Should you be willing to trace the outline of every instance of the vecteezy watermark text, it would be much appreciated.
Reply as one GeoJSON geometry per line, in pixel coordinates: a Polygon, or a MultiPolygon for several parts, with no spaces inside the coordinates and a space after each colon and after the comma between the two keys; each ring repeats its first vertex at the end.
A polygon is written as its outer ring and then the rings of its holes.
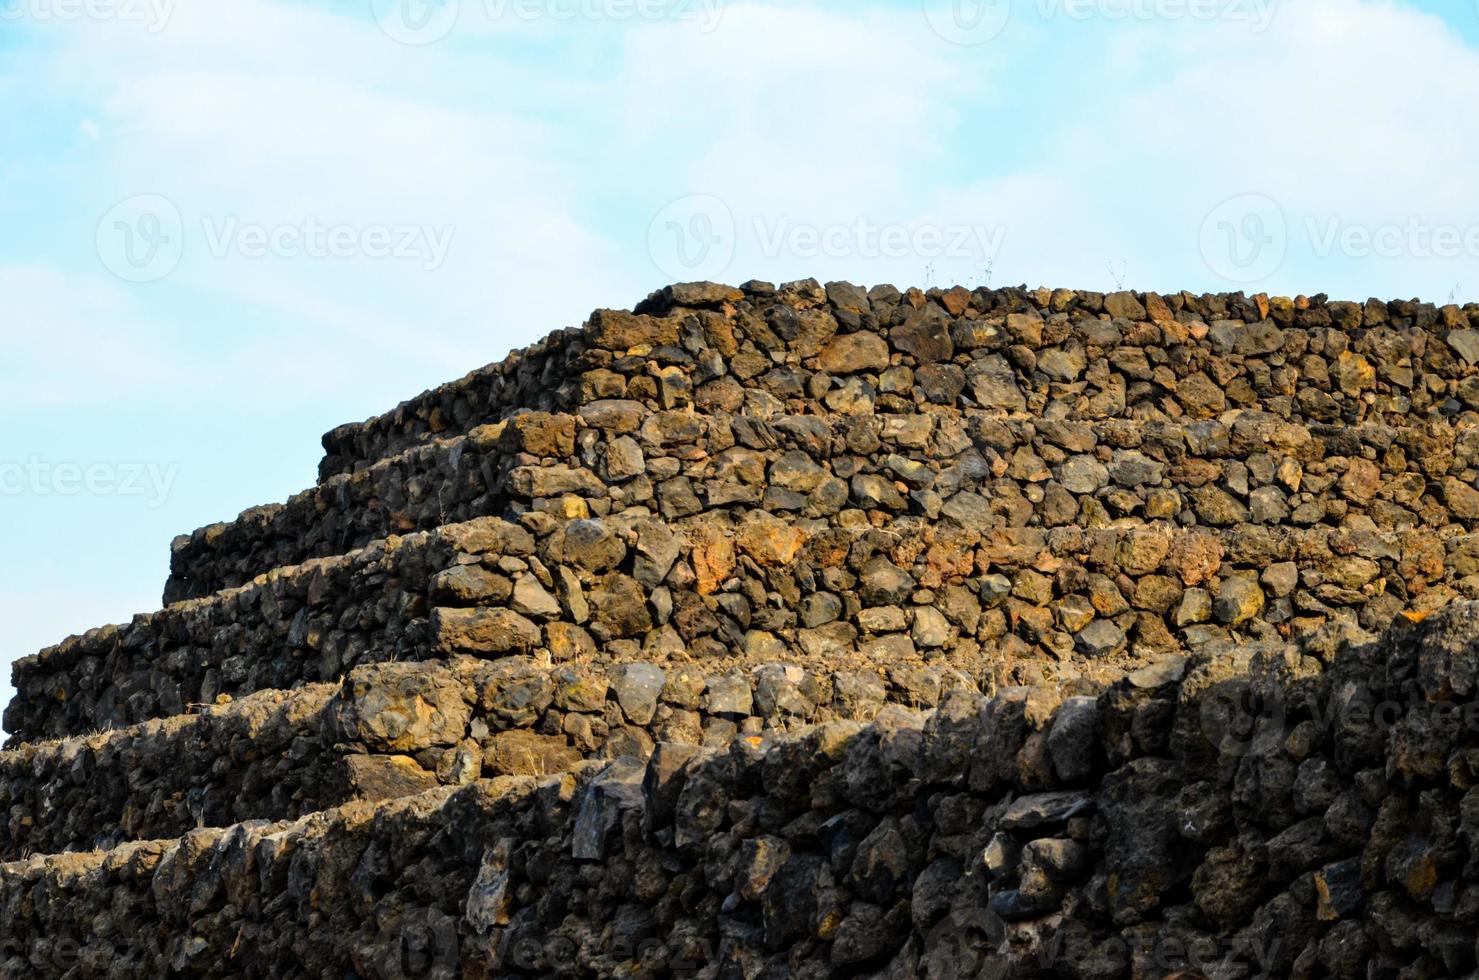
{"type": "Polygon", "coordinates": [[[70,497],[83,495],[100,496],[139,497],[152,509],[164,505],[180,469],[177,463],[164,464],[153,462],[54,462],[34,455],[24,461],[0,461],[0,496],[70,497]]]}
{"type": "Polygon", "coordinates": [[[950,42],[963,45],[984,44],[1001,35],[1014,17],[1021,19],[1124,22],[1220,22],[1246,25],[1254,33],[1266,32],[1273,19],[1277,0],[921,0],[926,18],[937,35],[950,42]]]}
{"type": "MultiPolygon", "coordinates": [[[[203,215],[200,219],[200,239],[208,256],[215,259],[234,257],[246,259],[361,259],[412,262],[429,273],[440,269],[450,251],[456,229],[453,225],[398,223],[326,223],[311,215],[296,221],[269,223],[244,221],[238,216],[203,215]]],[[[140,194],[124,199],[105,213],[96,230],[96,250],[105,267],[119,278],[136,283],[156,282],[172,273],[187,252],[187,222],[172,200],[159,194],[140,194]]]]}
{"type": "Polygon", "coordinates": [[[158,33],[166,27],[173,11],[175,0],[0,0],[0,22],[70,23],[81,21],[109,21],[142,25],[151,33],[158,33]]]}
{"type": "Polygon", "coordinates": [[[655,215],[648,229],[649,254],[662,274],[673,281],[722,280],[742,243],[764,260],[788,256],[800,259],[916,259],[926,263],[942,260],[988,266],[996,260],[1006,237],[1006,226],[964,222],[880,221],[865,215],[850,221],[822,223],[800,220],[788,215],[758,214],[741,223],[725,201],[710,194],[690,194],[669,203],[655,215]]]}
{"type": "Polygon", "coordinates": [[[1394,221],[1357,221],[1340,214],[1304,213],[1291,220],[1282,204],[1265,195],[1252,193],[1234,196],[1217,205],[1206,216],[1200,228],[1200,246],[1205,263],[1214,274],[1232,283],[1253,284],[1268,278],[1280,269],[1291,250],[1297,249],[1316,259],[1382,260],[1411,259],[1422,261],[1479,259],[1479,223],[1435,222],[1417,215],[1394,221]]]}
{"type": "Polygon", "coordinates": [[[1304,220],[1305,232],[1315,254],[1323,259],[1338,254],[1353,258],[1389,258],[1444,259],[1479,258],[1479,223],[1467,227],[1449,223],[1432,223],[1416,216],[1400,222],[1368,224],[1350,222],[1338,216],[1317,217],[1309,214],[1304,220]]]}
{"type": "Polygon", "coordinates": [[[1134,964],[1144,970],[1153,969],[1162,975],[1188,970],[1210,975],[1219,967],[1228,973],[1234,967],[1242,976],[1273,977],[1283,943],[1276,937],[1264,943],[1257,940],[1236,941],[1205,936],[1186,937],[1162,936],[1151,939],[1128,939],[1118,935],[1096,943],[1083,934],[1061,931],[1040,951],[1039,960],[1045,968],[1061,961],[1077,965],[1106,961],[1121,964],[1128,969],[1134,964]]]}
{"type": "Polygon", "coordinates": [[[801,258],[864,258],[986,259],[994,256],[1000,249],[1005,232],[1004,228],[962,223],[929,224],[877,224],[866,218],[859,218],[855,222],[824,225],[797,223],[786,217],[770,219],[756,217],[754,231],[763,255],[770,259],[785,253],[801,258]]]}
{"type": "Polygon", "coordinates": [[[398,42],[410,45],[426,45],[446,38],[467,17],[481,16],[488,24],[543,21],[680,22],[696,23],[701,32],[709,33],[717,29],[722,19],[724,0],[370,0],[372,14],[383,33],[398,42]]]}
{"type": "Polygon", "coordinates": [[[1479,701],[1429,701],[1417,690],[1400,697],[1353,696],[1300,699],[1297,704],[1286,702],[1284,694],[1264,696],[1245,683],[1230,683],[1206,692],[1196,708],[1202,733],[1221,754],[1240,757],[1260,746],[1276,745],[1298,724],[1310,724],[1317,731],[1351,741],[1384,740],[1403,730],[1424,732],[1448,738],[1479,733],[1479,701]]]}
{"type": "Polygon", "coordinates": [[[327,225],[310,216],[299,223],[268,225],[241,222],[236,216],[217,220],[207,216],[201,220],[208,253],[215,258],[223,258],[233,253],[249,259],[272,257],[403,259],[418,261],[426,271],[435,271],[446,259],[455,231],[451,225],[439,227],[423,224],[370,225],[360,226],[345,224],[327,225]]]}
{"type": "Polygon", "coordinates": [[[1032,924],[1007,922],[993,910],[979,904],[963,904],[937,923],[929,932],[925,957],[931,976],[976,976],[988,961],[1003,963],[1014,961],[1024,967],[1034,960],[1045,975],[1102,975],[1108,968],[1119,967],[1117,974],[1136,970],[1137,975],[1167,976],[1186,969],[1206,976],[1223,975],[1256,978],[1273,977],[1286,950],[1283,939],[1278,934],[1227,940],[1205,935],[1099,933],[1074,920],[1065,920],[1045,938],[1032,924]]]}

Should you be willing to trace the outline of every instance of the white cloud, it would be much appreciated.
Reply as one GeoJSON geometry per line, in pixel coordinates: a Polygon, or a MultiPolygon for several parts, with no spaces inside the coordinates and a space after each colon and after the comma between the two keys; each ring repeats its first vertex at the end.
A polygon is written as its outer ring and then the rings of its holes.
{"type": "MultiPolygon", "coordinates": [[[[496,87],[510,72],[496,59],[468,65],[443,83],[406,86],[393,69],[413,66],[428,53],[393,44],[368,21],[276,2],[177,6],[166,30],[154,35],[115,23],[72,25],[80,30],[49,34],[57,49],[45,72],[49,89],[86,102],[99,139],[87,185],[64,188],[82,207],[72,221],[73,239],[92,234],[98,217],[118,201],[140,193],[163,194],[183,216],[185,254],[168,278],[139,289],[101,280],[89,248],[85,267],[65,270],[68,287],[84,284],[143,321],[216,334],[204,353],[218,354],[219,374],[255,373],[251,384],[218,389],[218,410],[232,411],[228,396],[241,396],[244,407],[312,382],[319,391],[350,387],[379,372],[389,384],[398,373],[432,385],[571,323],[624,290],[609,247],[575,219],[576,196],[547,123],[472,97],[496,87]],[[236,248],[218,256],[208,233],[235,224],[279,231],[313,224],[346,227],[362,237],[383,228],[424,227],[451,241],[444,262],[432,273],[418,259],[249,257],[236,248]],[[423,94],[461,80],[468,108],[423,94]],[[541,297],[541,312],[530,312],[530,297],[541,297]]],[[[126,336],[85,301],[71,310],[64,289],[51,291],[48,303],[22,297],[37,315],[66,323],[104,361],[126,336]]],[[[44,342],[34,348],[40,378],[59,378],[74,371],[70,353],[44,342]]],[[[158,371],[123,375],[155,389],[193,385],[187,372],[158,371]]],[[[96,394],[95,388],[51,384],[52,393],[96,394]]]]}
{"type": "MultiPolygon", "coordinates": [[[[87,221],[135,193],[163,194],[183,216],[185,255],[166,280],[119,296],[135,298],[135,316],[180,325],[181,310],[206,312],[223,371],[253,374],[254,384],[217,389],[221,398],[280,398],[309,382],[322,392],[369,377],[431,385],[581,319],[592,307],[633,303],[662,278],[640,248],[651,213],[679,186],[714,186],[746,216],[746,226],[777,215],[794,222],[916,221],[929,193],[919,175],[945,168],[960,99],[981,87],[981,74],[940,58],[940,45],[916,11],[831,13],[755,3],[731,6],[720,29],[706,34],[693,22],[589,26],[566,63],[537,67],[503,49],[470,49],[466,41],[543,25],[490,24],[466,4],[467,33],[426,49],[392,44],[368,19],[262,0],[221,6],[176,5],[165,30],[154,34],[109,22],[53,37],[58,46],[45,74],[50,86],[85,102],[99,137],[87,168],[97,180],[71,192],[90,201],[75,234],[92,233],[87,221]],[[205,233],[231,223],[296,228],[310,221],[360,228],[403,224],[453,230],[447,261],[433,273],[406,261],[213,257],[205,233]],[[578,61],[586,46],[605,41],[618,65],[608,84],[578,61]],[[557,91],[564,105],[559,113],[533,112],[532,88],[557,91]],[[892,59],[911,66],[902,76],[877,70],[892,59]],[[912,119],[891,133],[879,121],[912,119]]],[[[846,275],[862,257],[846,254],[809,263],[846,275]]],[[[778,264],[752,254],[738,262],[764,275],[778,264]]]]}
{"type": "MultiPolygon", "coordinates": [[[[1254,191],[1283,204],[1296,240],[1271,288],[1444,293],[1466,271],[1460,261],[1317,259],[1308,253],[1304,217],[1380,222],[1420,215],[1471,223],[1479,218],[1479,194],[1452,161],[1474,156],[1467,95],[1479,82],[1479,59],[1439,21],[1392,3],[1326,0],[1281,5],[1267,33],[1251,35],[1246,24],[1119,23],[1075,67],[1041,79],[1030,72],[1042,52],[1068,43],[1063,24],[1033,22],[977,49],[942,43],[915,7],[834,9],[762,3],[729,4],[720,29],[706,33],[693,22],[582,26],[570,48],[542,65],[492,40],[550,26],[491,22],[471,2],[449,40],[422,48],[391,43],[368,18],[263,0],[219,6],[178,5],[158,35],[110,22],[60,36],[43,78],[84,102],[96,182],[86,219],[141,189],[168,194],[184,215],[189,249],[173,276],[147,290],[122,289],[62,263],[7,301],[31,320],[52,316],[97,365],[122,364],[140,384],[190,386],[189,362],[170,364],[183,309],[228,310],[217,345],[224,363],[258,381],[221,395],[278,397],[304,385],[346,390],[368,378],[431,385],[581,318],[593,306],[630,304],[663,276],[644,253],[648,222],[677,193],[714,193],[735,213],[739,239],[727,277],[826,277],[907,282],[979,279],[987,257],[879,256],[844,234],[841,248],[765,249],[762,238],[800,227],[823,234],[865,219],[873,226],[972,228],[1004,238],[992,281],[1110,286],[1106,263],[1125,264],[1131,286],[1225,288],[1196,252],[1200,219],[1227,196],[1254,191]],[[402,223],[454,229],[446,264],[432,273],[409,261],[211,257],[203,224],[301,225],[308,220],[359,227],[402,223]],[[1014,151],[1026,124],[1042,136],[1036,153],[1014,151]],[[148,358],[122,338],[156,336],[148,358]],[[1029,118],[1037,102],[1059,108],[1053,119],[1029,118]]],[[[45,343],[32,346],[33,380],[53,397],[112,390],[51,382],[45,343]]]]}
{"type": "Polygon", "coordinates": [[[859,204],[875,209],[886,199],[898,200],[901,218],[952,161],[951,145],[964,110],[987,92],[991,66],[963,62],[931,33],[917,8],[829,12],[798,6],[747,4],[729,7],[721,30],[702,35],[681,24],[630,35],[619,76],[610,93],[635,159],[651,160],[666,179],[653,192],[705,191],[726,197],[737,210],[780,212],[838,220],[857,217],[859,204]],[[670,147],[674,152],[652,154],[653,145],[670,147]]]}
{"type": "MultiPolygon", "coordinates": [[[[1251,37],[1243,24],[1214,24],[1187,31],[1172,23],[1130,24],[1108,30],[1104,57],[1127,82],[1084,93],[1082,111],[1064,120],[1039,156],[1012,174],[986,177],[952,193],[957,212],[1003,219],[1011,226],[997,281],[1113,288],[1105,262],[1128,263],[1130,287],[1221,291],[1242,287],[1216,276],[1199,253],[1200,222],[1216,205],[1234,195],[1257,193],[1277,200],[1288,218],[1289,255],[1274,274],[1249,289],[1351,295],[1424,296],[1443,302],[1457,276],[1474,277],[1476,261],[1443,261],[1410,254],[1385,260],[1316,255],[1306,230],[1306,218],[1371,226],[1416,217],[1473,228],[1479,221],[1479,192],[1453,162],[1471,158],[1479,147],[1469,95],[1479,83],[1479,56],[1440,21],[1391,3],[1356,0],[1306,0],[1280,6],[1268,32],[1251,37]]],[[[968,114],[966,128],[989,121],[968,114]]]]}

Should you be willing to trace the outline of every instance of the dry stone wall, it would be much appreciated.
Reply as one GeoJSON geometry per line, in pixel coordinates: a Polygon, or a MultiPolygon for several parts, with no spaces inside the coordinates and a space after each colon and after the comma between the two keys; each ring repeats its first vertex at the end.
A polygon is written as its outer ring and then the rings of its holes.
{"type": "Polygon", "coordinates": [[[540,976],[1153,978],[1434,977],[1472,974],[1479,900],[1474,849],[1479,761],[1479,307],[1267,297],[1048,290],[907,290],[809,282],[676,285],[404,403],[389,414],[329,432],[315,487],[174,540],[165,607],[19,659],[0,767],[0,977],[368,977],[540,976]]]}
{"type": "MultiPolygon", "coordinates": [[[[455,586],[484,553],[494,555],[494,564],[532,554],[532,538],[520,528],[492,519],[377,542],[347,554],[275,570],[244,586],[203,599],[180,602],[122,625],[100,628],[18,661],[12,673],[20,694],[6,711],[6,729],[15,737],[56,738],[182,713],[188,704],[213,704],[220,695],[235,696],[317,682],[334,682],[359,663],[422,658],[430,648],[427,621],[434,603],[468,592],[455,586]]],[[[512,583],[489,572],[485,597],[511,595],[512,583]]]]}
{"type": "MultiPolygon", "coordinates": [[[[1479,494],[1465,478],[1475,466],[1474,406],[1479,405],[1479,384],[1462,352],[1479,353],[1479,339],[1463,310],[1406,304],[1276,304],[1208,298],[1013,292],[911,294],[802,285],[778,294],[721,290],[696,297],[720,308],[674,306],[657,315],[602,313],[562,348],[578,383],[569,412],[497,418],[447,438],[411,440],[414,424],[384,447],[410,447],[332,478],[281,506],[253,509],[231,524],[206,527],[175,543],[167,601],[241,584],[267,569],[361,546],[376,538],[483,515],[583,505],[600,516],[631,506],[654,506],[670,519],[763,506],[833,521],[844,512],[939,517],[960,489],[990,488],[999,505],[989,519],[1007,525],[1099,522],[1134,517],[1216,525],[1243,519],[1339,524],[1352,508],[1386,526],[1479,518],[1479,494]]],[[[469,379],[468,403],[498,401],[469,379]]],[[[358,431],[380,433],[388,422],[376,419],[358,431]]]]}
{"type": "Polygon", "coordinates": [[[320,465],[320,481],[365,468],[370,462],[398,454],[428,441],[460,435],[485,422],[519,410],[557,411],[575,404],[573,359],[579,354],[579,331],[558,331],[531,348],[509,354],[504,360],[477,370],[462,379],[429,391],[398,406],[395,411],[367,422],[343,425],[322,436],[325,456],[320,465]]]}
{"type": "MultiPolygon", "coordinates": [[[[981,350],[1005,355],[1016,379],[1032,376],[1039,351],[1050,353],[1048,366],[1106,336],[1088,320],[1114,323],[1127,350],[1105,360],[1101,377],[1143,410],[1207,418],[1230,406],[1257,407],[1287,417],[1296,411],[1317,421],[1350,422],[1374,413],[1444,417],[1474,406],[1475,394],[1466,367],[1479,361],[1479,336],[1471,319],[1479,307],[1439,307],[1414,301],[1356,303],[1241,295],[1102,293],[1061,289],[898,290],[886,285],[864,290],[846,283],[817,284],[809,281],[776,288],[751,282],[737,290],[705,283],[665,288],[636,309],[643,316],[696,317],[706,339],[681,337],[685,350],[716,335],[721,357],[744,356],[759,372],[735,364],[728,373],[740,386],[765,388],[774,350],[808,357],[820,353],[816,342],[869,327],[889,339],[901,362],[940,363],[981,350]],[[1174,372],[1189,361],[1213,384],[1195,382],[1158,404],[1148,394],[1161,364],[1174,372]],[[931,350],[910,339],[923,320],[948,325],[949,339],[937,337],[931,350]],[[1298,394],[1271,386],[1290,381],[1309,390],[1298,394]],[[1145,347],[1143,369],[1135,347],[1145,347]]],[[[391,414],[341,427],[324,439],[330,456],[354,456],[354,462],[321,467],[327,475],[354,470],[430,439],[462,434],[517,407],[554,409],[499,397],[501,363],[408,401],[391,414]]],[[[576,357],[615,338],[619,329],[586,328],[578,339],[576,357]]],[[[874,345],[873,366],[854,369],[870,382],[888,367],[874,345]]],[[[855,338],[834,347],[831,364],[868,341],[855,338]]],[[[539,357],[543,346],[512,355],[508,364],[519,365],[539,357]]],[[[956,376],[947,366],[927,372],[921,383],[933,375],[956,376]]],[[[576,339],[566,332],[545,342],[567,344],[576,339]]],[[[946,390],[935,403],[956,404],[946,390]]],[[[912,402],[912,383],[901,391],[912,402]]],[[[1100,349],[1119,348],[1099,340],[1100,349]]]]}
{"type": "Polygon", "coordinates": [[[871,724],[840,722],[708,748],[664,742],[647,758],[583,764],[562,775],[492,779],[372,806],[358,802],[289,823],[254,822],[98,853],[35,858],[0,867],[0,966],[8,975],[45,977],[266,976],[461,977],[583,975],[875,977],[1164,977],[1180,969],[1203,977],[1433,977],[1466,975],[1475,968],[1474,785],[1475,650],[1479,605],[1465,602],[1378,640],[1328,629],[1299,645],[1269,643],[1194,657],[1183,673],[1125,679],[1097,698],[1066,698],[1051,688],[1007,690],[986,701],[960,690],[931,713],[886,708],[871,724]]]}
{"type": "Polygon", "coordinates": [[[339,685],[309,685],[290,692],[272,690],[131,727],[82,737],[21,745],[0,755],[0,861],[23,855],[111,847],[130,841],[178,836],[200,827],[225,827],[248,819],[293,819],[354,800],[387,800],[485,777],[560,773],[589,758],[647,757],[659,741],[722,746],[738,736],[780,732],[835,720],[869,721],[891,704],[917,710],[932,708],[956,689],[979,692],[973,681],[951,668],[893,665],[885,671],[810,670],[785,662],[714,673],[642,662],[606,667],[586,664],[554,667],[524,656],[487,661],[458,656],[444,664],[388,663],[358,667],[339,685]]]}
{"type": "Polygon", "coordinates": [[[1289,637],[1339,618],[1379,630],[1403,609],[1431,609],[1460,596],[1479,598],[1479,537],[1460,528],[1379,530],[1373,521],[1348,521],[1344,527],[1235,524],[1225,527],[1181,527],[1166,521],[1096,527],[1002,527],[982,533],[975,522],[903,516],[879,528],[791,524],[758,512],[746,519],[677,527],[641,508],[610,517],[557,521],[536,512],[518,526],[492,517],[382,542],[337,558],[316,560],[205,600],[192,600],[64,643],[18,663],[13,674],[21,695],[6,713],[7,728],[26,737],[60,737],[167,716],[228,696],[337,679],[357,665],[392,660],[436,660],[464,652],[486,657],[531,653],[559,663],[574,660],[696,662],[709,667],[774,659],[882,672],[889,666],[949,665],[984,688],[1050,679],[1088,694],[1126,671],[1225,637],[1289,637]]]}

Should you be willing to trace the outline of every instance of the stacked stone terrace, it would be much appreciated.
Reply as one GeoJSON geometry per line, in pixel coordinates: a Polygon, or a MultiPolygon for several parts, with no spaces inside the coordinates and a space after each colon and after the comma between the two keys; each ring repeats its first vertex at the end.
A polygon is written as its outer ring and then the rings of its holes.
{"type": "Polygon", "coordinates": [[[1354,975],[1370,961],[1414,977],[1472,968],[1479,893],[1468,881],[1470,735],[1417,722],[1378,731],[1331,721],[1323,702],[1465,705],[1474,695],[1468,629],[1479,593],[1479,309],[1424,304],[1041,290],[899,290],[806,283],[674,286],[405,403],[389,414],[329,432],[316,486],[175,540],[164,609],[75,637],[16,663],[0,772],[0,974],[62,977],[623,975],[1156,976],[1168,942],[1214,949],[1228,976],[1266,957],[1273,975],[1354,975]]]}

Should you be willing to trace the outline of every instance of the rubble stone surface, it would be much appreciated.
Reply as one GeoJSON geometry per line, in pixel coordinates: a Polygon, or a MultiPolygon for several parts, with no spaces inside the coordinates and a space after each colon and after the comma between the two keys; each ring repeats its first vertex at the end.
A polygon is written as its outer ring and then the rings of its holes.
{"type": "Polygon", "coordinates": [[[317,485],[174,541],[165,607],[17,660],[0,765],[0,976],[89,978],[626,976],[771,977],[1439,977],[1475,972],[1479,801],[1479,307],[1261,296],[897,288],[803,283],[677,284],[326,437],[317,485]]]}

